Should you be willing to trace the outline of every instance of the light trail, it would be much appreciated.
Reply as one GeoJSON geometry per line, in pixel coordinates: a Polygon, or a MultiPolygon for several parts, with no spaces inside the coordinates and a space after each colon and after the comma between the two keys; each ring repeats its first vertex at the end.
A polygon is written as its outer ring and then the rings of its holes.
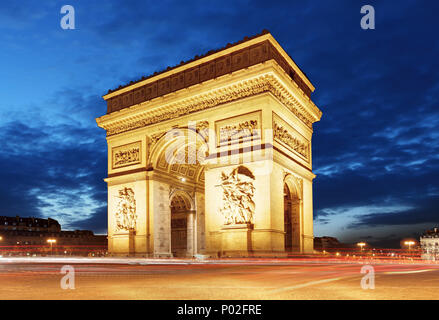
{"type": "Polygon", "coordinates": [[[88,264],[92,265],[101,264],[134,265],[178,265],[182,266],[189,265],[197,265],[204,266],[213,265],[218,266],[225,265],[237,265],[248,266],[253,265],[257,266],[272,265],[284,266],[295,265],[315,265],[322,266],[326,265],[331,266],[335,264],[344,265],[362,265],[366,264],[381,265],[397,265],[439,267],[439,262],[428,262],[421,260],[412,261],[402,260],[395,260],[366,259],[360,260],[338,259],[321,259],[320,257],[312,258],[282,259],[256,258],[234,259],[206,259],[202,260],[192,259],[184,259],[132,258],[101,257],[61,257],[0,257],[0,265],[5,264],[88,264]]]}
{"type": "Polygon", "coordinates": [[[342,277],[338,277],[338,278],[325,279],[321,280],[313,281],[300,284],[292,286],[280,288],[278,289],[272,290],[271,293],[279,293],[285,291],[290,291],[295,289],[299,289],[315,285],[323,284],[340,280],[342,279],[342,277]]]}
{"type": "Polygon", "coordinates": [[[426,272],[437,271],[433,269],[427,269],[425,270],[419,270],[403,271],[394,271],[384,272],[384,274],[408,274],[421,273],[426,272]]]}

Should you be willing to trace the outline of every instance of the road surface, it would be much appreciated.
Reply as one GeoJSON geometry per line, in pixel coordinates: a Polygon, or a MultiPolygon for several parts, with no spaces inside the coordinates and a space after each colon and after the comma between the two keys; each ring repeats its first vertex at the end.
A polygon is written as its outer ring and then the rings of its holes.
{"type": "Polygon", "coordinates": [[[405,263],[369,263],[334,261],[303,261],[295,260],[275,261],[271,260],[251,261],[242,260],[234,261],[211,261],[207,263],[187,263],[188,261],[127,260],[107,259],[62,259],[48,258],[44,259],[22,258],[2,259],[0,261],[0,299],[186,299],[335,299],[439,299],[439,264],[405,263]],[[361,289],[361,279],[366,275],[359,272],[365,264],[373,266],[375,274],[375,289],[361,289]],[[60,273],[62,266],[67,264],[73,267],[75,272],[74,289],[61,289],[61,280],[65,275],[60,273]]]}

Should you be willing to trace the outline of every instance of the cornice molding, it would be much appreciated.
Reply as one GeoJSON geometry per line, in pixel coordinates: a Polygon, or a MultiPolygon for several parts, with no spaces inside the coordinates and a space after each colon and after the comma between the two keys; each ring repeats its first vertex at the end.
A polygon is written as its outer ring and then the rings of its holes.
{"type": "Polygon", "coordinates": [[[107,136],[111,136],[143,127],[155,124],[187,115],[214,107],[226,103],[267,92],[271,93],[275,97],[303,122],[307,126],[312,129],[312,123],[319,121],[322,114],[315,104],[292,82],[293,86],[287,88],[283,81],[271,71],[252,78],[236,82],[220,88],[214,89],[208,92],[196,95],[153,108],[146,109],[139,105],[123,110],[126,115],[121,115],[115,118],[115,114],[103,116],[97,119],[98,125],[107,131],[107,136]],[[301,97],[302,103],[295,97],[301,97]],[[304,101],[307,107],[303,105],[304,101]]]}
{"type": "MultiPolygon", "coordinates": [[[[256,63],[272,59],[276,60],[284,69],[287,73],[291,67],[300,79],[294,79],[309,88],[306,91],[310,90],[309,94],[314,91],[314,87],[307,77],[269,32],[265,30],[259,35],[249,38],[247,37],[240,41],[234,44],[229,44],[222,49],[209,51],[206,55],[199,57],[197,56],[192,60],[185,62],[182,61],[179,66],[169,67],[167,69],[136,81],[130,83],[110,91],[102,97],[107,101],[110,99],[122,94],[122,95],[146,85],[152,84],[158,80],[162,80],[168,77],[200,66],[209,64],[213,62],[218,58],[222,59],[231,55],[249,54],[251,56],[248,65],[243,65],[237,69],[241,69],[250,66],[256,63]],[[269,43],[270,45],[268,52],[260,52],[260,56],[254,51],[264,43],[269,43]],[[242,52],[251,49],[248,53],[242,52]]],[[[115,111],[111,106],[109,113],[115,111]]],[[[239,61],[248,59],[243,56],[239,61]]],[[[126,105],[121,108],[128,107],[126,105]]]]}

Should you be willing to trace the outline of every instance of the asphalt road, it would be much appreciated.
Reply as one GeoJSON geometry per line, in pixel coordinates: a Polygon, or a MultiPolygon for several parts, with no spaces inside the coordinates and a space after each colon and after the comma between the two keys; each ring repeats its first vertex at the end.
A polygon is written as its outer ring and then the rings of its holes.
{"type": "Polygon", "coordinates": [[[138,264],[132,262],[94,261],[90,259],[82,261],[60,261],[52,259],[38,261],[14,259],[5,261],[3,258],[0,262],[0,299],[183,299],[343,299],[439,299],[439,265],[427,264],[406,264],[400,263],[372,264],[375,274],[374,284],[376,289],[361,289],[361,279],[366,275],[361,273],[362,263],[299,261],[256,261],[251,262],[239,261],[232,263],[211,262],[207,264],[186,264],[182,261],[165,264],[150,263],[138,264]],[[74,289],[61,289],[61,280],[65,275],[60,273],[61,267],[67,263],[73,267],[75,272],[74,289]]]}

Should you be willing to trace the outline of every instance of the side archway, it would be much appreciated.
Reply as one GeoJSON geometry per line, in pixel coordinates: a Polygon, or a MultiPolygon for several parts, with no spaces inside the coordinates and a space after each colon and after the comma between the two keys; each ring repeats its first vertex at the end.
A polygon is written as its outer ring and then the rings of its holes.
{"type": "Polygon", "coordinates": [[[302,236],[303,232],[302,203],[302,187],[299,179],[291,174],[286,174],[284,181],[284,229],[285,235],[284,248],[287,253],[298,253],[303,252],[302,236]]]}

